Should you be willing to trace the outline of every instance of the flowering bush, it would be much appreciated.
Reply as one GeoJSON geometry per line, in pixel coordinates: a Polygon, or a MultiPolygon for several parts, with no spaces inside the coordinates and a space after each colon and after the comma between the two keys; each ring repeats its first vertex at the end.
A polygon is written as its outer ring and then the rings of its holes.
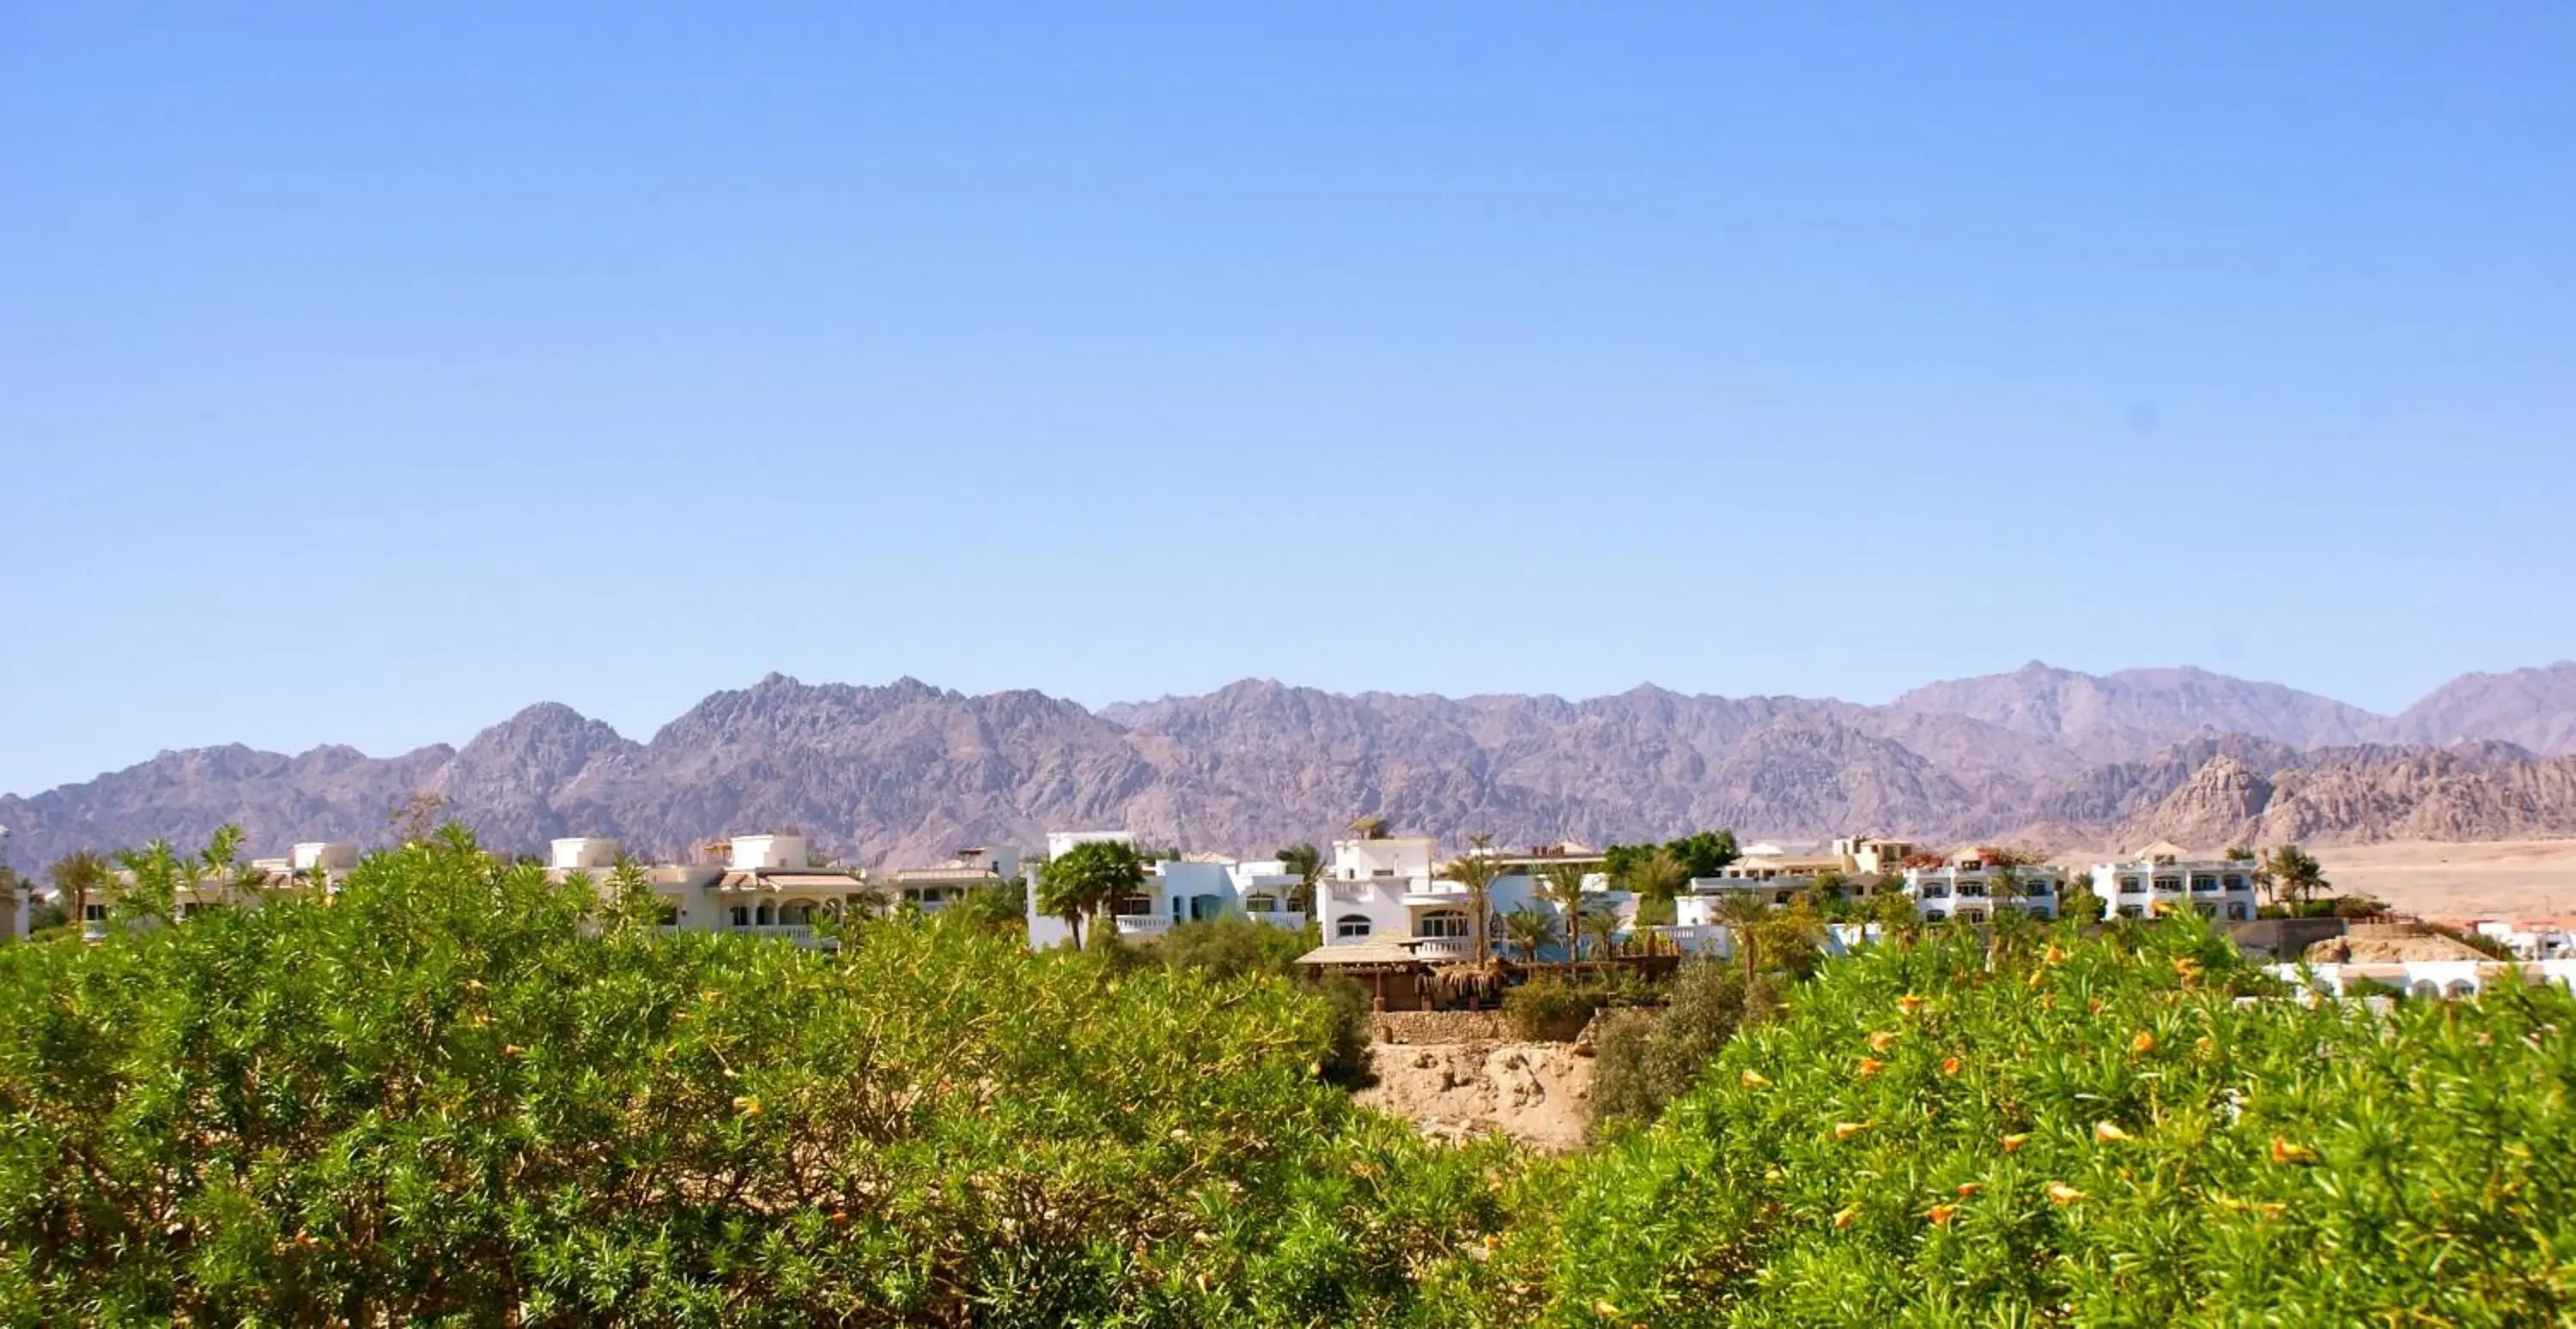
{"type": "Polygon", "coordinates": [[[1493,1318],[1583,1323],[2515,1323],[2562,1322],[2576,1310],[2576,1002],[2555,988],[2497,991],[2475,1004],[2407,1004],[2384,1018],[2354,1004],[2309,1006],[2277,997],[2218,934],[2181,920],[2083,941],[2071,927],[1999,955],[1965,930],[1839,963],[1793,994],[1783,1018],[1744,1030],[1659,1123],[1529,1192],[1529,1221],[1486,1284],[1493,1318]]]}
{"type": "Polygon", "coordinates": [[[0,1318],[29,1322],[958,1323],[1330,1321],[1402,1311],[1416,1273],[1499,1224],[1499,1150],[1433,1151],[1316,1078],[1333,1045],[1327,1008],[1274,977],[1218,981],[1153,967],[1119,976],[1083,954],[1030,955],[1010,939],[923,919],[870,924],[835,955],[704,933],[668,934],[532,867],[504,866],[456,835],[368,860],[331,905],[281,899],[107,940],[0,947],[0,1290],[0,1318]]]}

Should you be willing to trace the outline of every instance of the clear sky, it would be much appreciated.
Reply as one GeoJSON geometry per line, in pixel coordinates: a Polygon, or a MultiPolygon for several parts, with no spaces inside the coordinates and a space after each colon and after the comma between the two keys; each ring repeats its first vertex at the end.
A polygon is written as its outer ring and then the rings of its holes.
{"type": "Polygon", "coordinates": [[[13,4],[0,14],[0,789],[30,792],[186,745],[457,742],[533,700],[561,700],[641,738],[707,692],[779,670],[810,680],[1034,688],[1096,704],[1267,676],[1340,690],[1799,693],[1881,701],[1918,682],[2046,661],[2086,669],[2192,662],[2393,711],[2453,674],[2576,656],[2576,8],[2554,3],[2131,6],[1387,4],[263,5],[13,4]]]}

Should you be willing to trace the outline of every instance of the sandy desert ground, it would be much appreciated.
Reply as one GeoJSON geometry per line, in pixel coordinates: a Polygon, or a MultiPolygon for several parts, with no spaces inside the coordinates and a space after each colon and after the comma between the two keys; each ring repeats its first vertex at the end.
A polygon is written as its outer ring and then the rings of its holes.
{"type": "Polygon", "coordinates": [[[2492,915],[2523,917],[2576,915],[2576,839],[2477,843],[2405,842],[2314,849],[2329,881],[2338,893],[2363,893],[2385,899],[2402,911],[2433,917],[2492,915]]]}

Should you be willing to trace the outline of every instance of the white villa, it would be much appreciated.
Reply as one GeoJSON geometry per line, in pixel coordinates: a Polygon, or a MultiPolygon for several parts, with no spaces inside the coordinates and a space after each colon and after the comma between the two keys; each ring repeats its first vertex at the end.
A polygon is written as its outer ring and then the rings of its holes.
{"type": "MultiPolygon", "coordinates": [[[[711,846],[723,861],[686,865],[655,865],[642,868],[646,883],[659,899],[665,927],[783,938],[813,944],[815,922],[881,904],[881,894],[860,873],[811,867],[808,840],[795,834],[739,835],[711,846]]],[[[549,871],[558,881],[577,873],[592,877],[604,890],[621,852],[615,840],[584,837],[553,840],[549,871]]]]}
{"type": "Polygon", "coordinates": [[[2259,902],[2253,861],[2191,858],[2176,846],[2153,845],[2122,861],[2094,865],[2091,871],[2093,893],[2108,902],[2112,915],[2127,918],[2142,918],[2187,908],[2203,917],[2232,922],[2255,919],[2259,902]]]}
{"type": "MultiPolygon", "coordinates": [[[[1176,924],[1235,915],[1293,930],[1303,928],[1308,915],[1294,907],[1293,894],[1302,879],[1278,860],[1243,861],[1203,854],[1147,863],[1147,877],[1139,892],[1112,903],[1109,916],[1123,938],[1148,939],[1160,936],[1176,924]]],[[[1073,933],[1063,920],[1037,911],[1035,881],[1045,871],[1041,865],[1032,873],[1026,913],[1031,947],[1044,948],[1070,940],[1073,933]]],[[[1080,844],[1097,842],[1134,843],[1132,834],[1122,831],[1051,832],[1047,838],[1050,861],[1080,844]]]]}
{"type": "MultiPolygon", "coordinates": [[[[1316,911],[1325,948],[1364,946],[1377,951],[1399,950],[1426,961],[1468,959],[1473,937],[1466,887],[1439,877],[1438,841],[1432,837],[1387,837],[1334,840],[1332,860],[1317,887],[1316,911]]],[[[1524,854],[1484,851],[1500,871],[1488,890],[1489,913],[1497,917],[1525,908],[1561,912],[1543,897],[1537,874],[1546,866],[1569,862],[1598,867],[1603,857],[1578,845],[1545,846],[1524,854]]],[[[1583,888],[1601,907],[1625,911],[1634,905],[1630,893],[1610,889],[1606,875],[1594,872],[1583,888]]],[[[1500,948],[1503,941],[1499,929],[1488,928],[1488,943],[1500,948]]],[[[1325,950],[1310,958],[1329,963],[1325,950]]]]}
{"type": "Polygon", "coordinates": [[[900,869],[887,873],[882,883],[897,905],[908,905],[929,913],[937,913],[977,889],[1007,884],[1020,875],[1021,858],[1018,850],[971,847],[960,850],[946,863],[925,867],[900,869]]]}
{"type": "MultiPolygon", "coordinates": [[[[192,917],[205,910],[248,903],[255,899],[252,889],[262,894],[319,890],[329,893],[361,859],[360,846],[343,842],[306,842],[293,845],[287,855],[252,859],[245,866],[243,883],[210,880],[178,889],[175,902],[178,920],[192,917]]],[[[105,938],[115,886],[88,898],[81,923],[84,939],[96,941],[105,938]]],[[[121,881],[129,875],[121,870],[114,875],[121,881]]]]}
{"type": "Polygon", "coordinates": [[[2056,919],[2068,874],[2064,868],[2044,864],[2005,866],[1989,861],[1984,850],[1961,850],[1939,866],[1908,868],[1905,873],[1905,890],[1915,901],[1919,915],[1928,920],[1956,919],[1963,922],[1982,922],[2003,911],[2020,911],[2042,919],[2056,919]]]}

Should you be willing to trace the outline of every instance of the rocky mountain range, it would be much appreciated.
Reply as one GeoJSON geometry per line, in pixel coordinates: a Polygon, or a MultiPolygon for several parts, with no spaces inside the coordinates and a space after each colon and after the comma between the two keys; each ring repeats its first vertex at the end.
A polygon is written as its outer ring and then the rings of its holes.
{"type": "Polygon", "coordinates": [[[2082,674],[2034,664],[2008,674],[1933,684],[1876,708],[1822,698],[1689,696],[1651,687],[1575,702],[1551,696],[1347,696],[1249,679],[1208,694],[1092,709],[1030,691],[967,696],[906,679],[883,687],[806,684],[780,676],[709,697],[641,743],[559,704],[536,705],[470,739],[382,759],[332,746],[289,757],[235,746],[174,752],[88,782],[0,801],[10,860],[24,871],[67,852],[166,837],[188,844],[235,820],[264,853],[301,839],[383,840],[391,807],[428,792],[498,848],[537,850],[557,835],[612,835],[636,852],[669,857],[724,833],[800,829],[825,853],[870,866],[935,861],[970,843],[1036,845],[1048,828],[1127,828],[1154,842],[1245,853],[1330,837],[1362,813],[1449,838],[1481,828],[1510,843],[1572,838],[1597,843],[1725,825],[1750,838],[1885,832],[1936,842],[2007,837],[2046,847],[2100,847],[2162,838],[2193,845],[2576,835],[2576,664],[2457,679],[2398,716],[2384,717],[2297,690],[2185,668],[2082,674]]]}

